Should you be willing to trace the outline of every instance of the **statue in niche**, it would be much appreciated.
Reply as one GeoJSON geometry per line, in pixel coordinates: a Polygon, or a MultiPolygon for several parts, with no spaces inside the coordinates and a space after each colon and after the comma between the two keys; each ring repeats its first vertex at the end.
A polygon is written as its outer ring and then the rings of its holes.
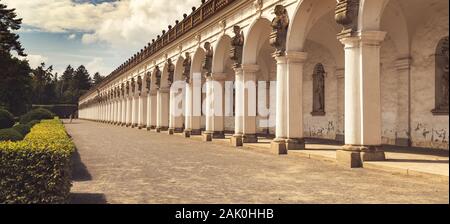
{"type": "Polygon", "coordinates": [[[241,66],[242,62],[242,58],[244,41],[244,35],[239,26],[235,25],[233,28],[233,31],[235,35],[232,39],[231,42],[231,46],[232,46],[230,50],[230,59],[234,61],[234,66],[235,68],[239,68],[241,66]]]}
{"type": "Polygon", "coordinates": [[[140,76],[138,76],[137,81],[138,87],[138,91],[141,92],[142,90],[142,83],[143,85],[142,81],[142,77],[140,76]]]}
{"type": "Polygon", "coordinates": [[[155,84],[159,90],[160,86],[161,88],[161,72],[158,65],[156,65],[155,68],[155,75],[156,81],[155,79],[155,84]]]}
{"type": "Polygon", "coordinates": [[[148,91],[150,91],[151,85],[151,73],[149,72],[147,72],[146,77],[146,87],[148,91]]]}
{"type": "Polygon", "coordinates": [[[134,87],[136,87],[135,80],[133,77],[131,80],[131,87],[132,93],[135,93],[136,88],[134,87]]]}
{"type": "Polygon", "coordinates": [[[335,21],[339,24],[343,26],[343,30],[338,35],[339,38],[348,37],[352,36],[356,33],[358,25],[358,19],[360,0],[339,0],[341,1],[337,1],[335,11],[335,21]]]}
{"type": "Polygon", "coordinates": [[[205,52],[205,57],[203,62],[203,66],[202,67],[206,78],[211,76],[212,69],[213,51],[211,44],[209,42],[205,42],[204,46],[205,52]]]}
{"type": "Polygon", "coordinates": [[[171,86],[174,80],[175,65],[173,63],[171,58],[168,58],[167,61],[167,65],[168,79],[168,83],[169,87],[171,86]]]}
{"type": "Polygon", "coordinates": [[[126,94],[129,94],[130,92],[130,83],[128,80],[126,83],[126,94]]]}
{"type": "Polygon", "coordinates": [[[191,62],[191,58],[189,52],[186,52],[185,54],[185,58],[183,62],[184,71],[183,72],[183,76],[186,82],[189,83],[190,81],[190,76],[191,62]]]}
{"type": "Polygon", "coordinates": [[[436,108],[432,112],[436,115],[448,115],[449,111],[449,41],[448,36],[439,41],[439,43],[436,49],[435,60],[435,77],[436,75],[435,82],[435,88],[436,92],[435,96],[436,108]]]}
{"type": "Polygon", "coordinates": [[[125,94],[124,82],[123,84],[122,82],[121,87],[121,96],[124,96],[125,94]]]}
{"type": "Polygon", "coordinates": [[[326,73],[322,64],[320,63],[315,66],[313,76],[313,111],[311,114],[314,116],[324,116],[325,114],[325,75],[326,73]]]}
{"type": "Polygon", "coordinates": [[[272,22],[271,27],[272,25],[272,32],[270,35],[270,42],[271,46],[275,47],[276,49],[275,55],[280,56],[281,56],[285,55],[287,34],[290,21],[288,15],[287,11],[283,5],[276,5],[274,11],[276,16],[275,17],[272,22]]]}

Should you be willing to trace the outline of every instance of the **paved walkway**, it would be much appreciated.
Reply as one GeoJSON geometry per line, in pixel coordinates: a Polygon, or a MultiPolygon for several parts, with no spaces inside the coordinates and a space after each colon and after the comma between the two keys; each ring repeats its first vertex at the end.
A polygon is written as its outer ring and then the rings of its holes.
{"type": "Polygon", "coordinates": [[[246,150],[241,150],[222,144],[205,143],[181,137],[91,122],[77,120],[65,127],[73,138],[79,153],[74,158],[75,165],[74,182],[72,189],[72,203],[79,203],[444,203],[449,204],[449,180],[430,180],[411,176],[397,175],[366,169],[349,169],[333,163],[292,156],[277,156],[246,150]]]}

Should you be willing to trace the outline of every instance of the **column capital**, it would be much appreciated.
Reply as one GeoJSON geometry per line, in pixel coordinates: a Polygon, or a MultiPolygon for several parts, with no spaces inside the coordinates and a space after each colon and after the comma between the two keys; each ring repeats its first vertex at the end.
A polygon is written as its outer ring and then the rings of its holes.
{"type": "Polygon", "coordinates": [[[219,72],[214,72],[211,77],[213,78],[211,79],[218,81],[222,81],[226,79],[227,77],[227,73],[219,72]]]}
{"type": "Polygon", "coordinates": [[[302,63],[306,61],[308,56],[307,52],[293,51],[288,51],[286,55],[286,56],[288,63],[302,63]]]}
{"type": "Polygon", "coordinates": [[[406,70],[410,69],[411,64],[412,60],[412,58],[410,57],[406,57],[404,58],[398,58],[395,62],[395,68],[398,70],[406,70]]]}
{"type": "Polygon", "coordinates": [[[379,45],[385,38],[387,34],[387,32],[383,31],[366,31],[359,33],[359,37],[361,42],[370,44],[379,45]]]}
{"type": "Polygon", "coordinates": [[[252,73],[259,71],[259,65],[255,64],[244,64],[240,67],[242,67],[243,72],[247,72],[252,73]]]}
{"type": "Polygon", "coordinates": [[[283,55],[281,56],[274,54],[273,56],[276,61],[277,64],[286,64],[287,62],[287,56],[283,55]]]}

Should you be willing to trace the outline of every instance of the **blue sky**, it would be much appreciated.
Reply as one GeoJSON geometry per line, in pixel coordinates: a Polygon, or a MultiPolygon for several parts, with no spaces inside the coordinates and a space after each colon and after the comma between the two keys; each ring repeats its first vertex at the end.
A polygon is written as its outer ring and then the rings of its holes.
{"type": "Polygon", "coordinates": [[[175,19],[181,19],[183,13],[189,13],[192,6],[198,6],[201,0],[124,0],[118,1],[110,0],[0,0],[10,8],[15,8],[19,17],[23,19],[23,25],[19,33],[21,41],[28,55],[28,59],[33,67],[37,66],[40,62],[44,62],[48,65],[53,65],[55,70],[60,74],[68,64],[76,67],[82,64],[86,66],[92,75],[96,72],[106,75],[133,54],[144,46],[170,24],[174,24],[175,19]]]}

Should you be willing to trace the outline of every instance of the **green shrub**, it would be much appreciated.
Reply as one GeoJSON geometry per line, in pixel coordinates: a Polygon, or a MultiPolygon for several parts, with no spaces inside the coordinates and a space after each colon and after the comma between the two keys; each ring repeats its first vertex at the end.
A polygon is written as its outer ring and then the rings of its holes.
{"type": "Polygon", "coordinates": [[[0,129],[9,128],[10,128],[15,124],[14,117],[9,111],[2,109],[0,109],[0,129]]]}
{"type": "Polygon", "coordinates": [[[0,203],[12,204],[61,203],[66,203],[70,194],[71,180],[71,156],[75,148],[72,142],[66,133],[63,125],[59,119],[45,120],[33,127],[30,133],[25,137],[23,141],[15,142],[0,142],[0,178],[0,203]]]}
{"type": "Polygon", "coordinates": [[[29,122],[26,124],[30,126],[30,129],[34,127],[36,124],[40,123],[40,121],[38,120],[33,120],[29,122]]]}
{"type": "Polygon", "coordinates": [[[5,141],[19,141],[23,139],[24,137],[22,134],[15,129],[11,128],[7,128],[9,129],[0,129],[0,142],[5,141]]]}
{"type": "Polygon", "coordinates": [[[32,127],[28,124],[17,124],[19,125],[15,125],[12,129],[16,130],[18,132],[24,136],[25,136],[30,132],[31,128],[32,127]]]}
{"type": "Polygon", "coordinates": [[[49,119],[53,119],[55,116],[52,112],[46,109],[40,108],[38,108],[31,111],[26,114],[21,116],[20,121],[21,124],[26,124],[30,122],[30,121],[37,120],[49,119]]]}

